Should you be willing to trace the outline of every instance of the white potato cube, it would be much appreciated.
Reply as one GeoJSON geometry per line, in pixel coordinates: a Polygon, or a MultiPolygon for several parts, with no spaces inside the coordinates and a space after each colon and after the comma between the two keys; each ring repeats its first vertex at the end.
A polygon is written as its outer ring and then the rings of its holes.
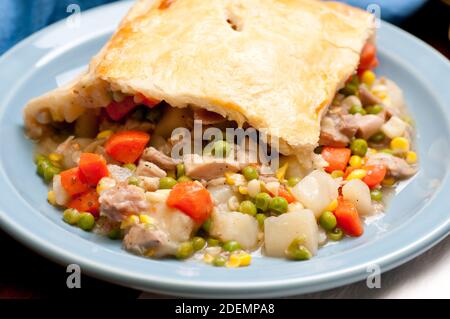
{"type": "Polygon", "coordinates": [[[296,186],[292,188],[292,195],[307,208],[312,210],[317,219],[323,211],[332,201],[338,197],[338,183],[328,174],[322,171],[315,170],[300,181],[296,186]]]}
{"type": "Polygon", "coordinates": [[[365,183],[358,179],[355,179],[348,182],[343,186],[342,191],[343,197],[348,200],[354,204],[360,216],[366,216],[373,215],[374,211],[371,200],[370,191],[369,187],[365,183]]]}
{"type": "Polygon", "coordinates": [[[215,209],[212,215],[210,234],[224,242],[230,240],[234,240],[238,242],[243,249],[254,249],[257,244],[259,229],[258,223],[254,217],[249,215],[236,212],[222,212],[215,209]]]}
{"type": "Polygon", "coordinates": [[[288,213],[275,217],[270,217],[266,219],[264,224],[265,234],[265,242],[264,246],[266,255],[276,257],[285,257],[285,251],[294,239],[301,237],[305,238],[304,246],[314,255],[317,251],[319,238],[318,227],[313,211],[306,209],[295,212],[288,213]]]}
{"type": "Polygon", "coordinates": [[[404,133],[407,127],[407,124],[403,120],[396,116],[392,116],[386,123],[382,125],[381,130],[385,135],[392,139],[393,138],[403,136],[404,133]]]}

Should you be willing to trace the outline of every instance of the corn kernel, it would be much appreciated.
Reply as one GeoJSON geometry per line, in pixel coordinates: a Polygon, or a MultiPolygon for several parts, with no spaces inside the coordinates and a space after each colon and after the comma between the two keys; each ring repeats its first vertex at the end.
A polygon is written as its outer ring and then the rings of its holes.
{"type": "Polygon", "coordinates": [[[239,267],[244,267],[250,265],[251,261],[251,255],[247,253],[241,252],[242,253],[232,254],[229,259],[231,263],[232,262],[235,263],[235,259],[239,260],[239,267]]]}
{"type": "Polygon", "coordinates": [[[240,266],[240,259],[238,258],[233,258],[233,255],[231,255],[229,260],[227,261],[225,266],[228,268],[236,268],[240,266]]]}
{"type": "Polygon", "coordinates": [[[135,224],[139,223],[139,217],[135,215],[132,215],[122,221],[120,228],[123,229],[127,228],[135,224]]]}
{"type": "Polygon", "coordinates": [[[351,156],[349,163],[351,167],[356,168],[356,169],[361,168],[362,164],[362,159],[361,157],[357,155],[352,155],[354,156],[351,156]]]}
{"type": "Polygon", "coordinates": [[[145,224],[152,224],[154,223],[154,219],[147,215],[145,215],[141,214],[140,216],[139,214],[139,219],[140,223],[145,224]]]}
{"type": "Polygon", "coordinates": [[[288,168],[288,163],[287,161],[284,165],[277,169],[276,174],[276,176],[280,181],[284,180],[286,172],[288,168]]]}
{"type": "Polygon", "coordinates": [[[328,211],[332,211],[336,210],[337,206],[338,206],[338,202],[337,199],[334,199],[327,207],[325,210],[328,211]]]}
{"type": "Polygon", "coordinates": [[[332,177],[335,178],[339,178],[344,176],[346,174],[341,170],[334,170],[331,174],[332,177]]]}
{"type": "Polygon", "coordinates": [[[48,201],[51,205],[56,206],[57,202],[56,204],[56,196],[54,191],[49,191],[48,194],[48,201]]]}
{"type": "Polygon", "coordinates": [[[58,153],[51,153],[50,155],[49,153],[49,157],[48,155],[50,161],[54,163],[58,163],[62,161],[63,157],[63,155],[58,153]]]}
{"type": "Polygon", "coordinates": [[[231,177],[235,174],[231,172],[227,172],[223,175],[225,175],[226,181],[227,184],[232,186],[233,184],[234,186],[234,179],[231,177]]]}
{"type": "Polygon", "coordinates": [[[391,140],[390,146],[392,150],[401,152],[405,152],[409,151],[410,147],[409,141],[406,138],[402,137],[395,137],[395,138],[391,140]]]}
{"type": "Polygon", "coordinates": [[[417,156],[416,152],[412,151],[408,151],[406,155],[406,160],[408,164],[415,164],[417,161],[417,156]]]}
{"type": "Polygon", "coordinates": [[[389,187],[394,185],[396,182],[396,180],[392,177],[387,177],[382,181],[382,185],[385,186],[389,187]]]}
{"type": "Polygon", "coordinates": [[[383,100],[387,98],[388,97],[387,92],[379,90],[373,90],[371,93],[379,98],[383,100]]]}
{"type": "Polygon", "coordinates": [[[98,132],[97,139],[101,139],[108,138],[113,134],[115,133],[111,130],[107,130],[103,131],[99,133],[98,132]]]}
{"type": "Polygon", "coordinates": [[[203,260],[204,262],[209,264],[210,262],[211,264],[214,259],[214,256],[210,254],[206,253],[205,253],[203,257],[203,260]]]}
{"type": "Polygon", "coordinates": [[[364,178],[367,174],[367,172],[363,169],[357,169],[353,171],[347,176],[346,180],[360,179],[364,178]]]}
{"type": "Polygon", "coordinates": [[[245,186],[239,186],[238,189],[239,193],[243,195],[247,195],[248,193],[248,188],[245,186]]]}
{"type": "Polygon", "coordinates": [[[152,248],[148,249],[145,253],[145,256],[149,257],[153,257],[154,256],[156,251],[155,250],[154,248],[152,248]]]}
{"type": "Polygon", "coordinates": [[[104,191],[112,188],[115,187],[116,183],[116,182],[114,179],[106,177],[103,177],[99,182],[96,188],[96,190],[99,195],[104,191]]]}
{"type": "Polygon", "coordinates": [[[374,82],[376,78],[376,77],[375,73],[369,70],[368,70],[364,72],[362,76],[362,82],[368,86],[371,86],[374,82]]]}
{"type": "Polygon", "coordinates": [[[378,151],[377,150],[373,148],[369,148],[368,150],[368,154],[366,155],[373,155],[378,153],[378,151]]]}

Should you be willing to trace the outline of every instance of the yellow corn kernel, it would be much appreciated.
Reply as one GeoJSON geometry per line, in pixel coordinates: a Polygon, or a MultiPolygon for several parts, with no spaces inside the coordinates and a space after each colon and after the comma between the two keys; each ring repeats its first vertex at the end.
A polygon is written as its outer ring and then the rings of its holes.
{"type": "Polygon", "coordinates": [[[152,224],[154,223],[154,219],[151,217],[147,215],[141,214],[140,216],[139,214],[139,219],[140,223],[145,224],[152,224]]]}
{"type": "Polygon", "coordinates": [[[335,178],[339,178],[344,176],[345,175],[344,171],[340,170],[334,170],[331,174],[332,177],[335,178]]]}
{"type": "Polygon", "coordinates": [[[122,222],[120,226],[121,229],[124,229],[129,227],[135,224],[139,223],[139,217],[135,215],[132,215],[130,216],[124,220],[122,222]]]}
{"type": "Polygon", "coordinates": [[[154,248],[151,248],[147,250],[144,255],[148,257],[152,257],[154,256],[156,251],[155,250],[154,248]]]}
{"type": "Polygon", "coordinates": [[[364,178],[367,174],[367,172],[363,169],[357,169],[353,171],[347,176],[346,180],[360,179],[364,178]]]}
{"type": "Polygon", "coordinates": [[[210,254],[206,253],[205,253],[203,257],[203,261],[206,263],[208,263],[208,264],[213,262],[214,258],[214,256],[210,254]]]}
{"type": "Polygon", "coordinates": [[[114,179],[106,177],[103,177],[99,182],[96,188],[96,190],[99,195],[104,191],[112,188],[115,187],[116,183],[116,182],[114,179]]]}
{"type": "Polygon", "coordinates": [[[248,195],[248,188],[245,186],[239,186],[238,189],[239,193],[243,195],[248,195]]]}
{"type": "Polygon", "coordinates": [[[240,268],[241,267],[244,267],[250,265],[251,261],[251,255],[247,253],[243,252],[239,253],[237,253],[230,255],[229,259],[229,263],[233,265],[238,264],[240,268]]]}
{"type": "Polygon", "coordinates": [[[388,187],[393,186],[396,182],[396,180],[392,177],[387,177],[382,181],[382,185],[388,187]]]}
{"type": "Polygon", "coordinates": [[[409,151],[410,147],[410,143],[409,142],[406,138],[402,137],[395,137],[395,138],[391,140],[390,145],[391,149],[395,151],[404,152],[405,152],[409,151]]]}
{"type": "Polygon", "coordinates": [[[223,175],[225,175],[226,181],[227,184],[232,186],[235,183],[233,178],[231,177],[235,174],[231,172],[227,172],[223,175]]]}
{"type": "Polygon", "coordinates": [[[376,76],[375,73],[369,70],[366,70],[362,75],[362,82],[368,86],[371,86],[374,82],[376,80],[376,76]]]}
{"type": "Polygon", "coordinates": [[[357,155],[352,155],[354,156],[351,156],[349,163],[351,167],[356,168],[356,169],[361,168],[362,164],[362,159],[361,157],[357,155]]]}
{"type": "Polygon", "coordinates": [[[230,256],[230,259],[226,262],[225,266],[228,268],[238,268],[240,265],[240,259],[238,258],[232,258],[233,256],[234,255],[230,256]]]}
{"type": "Polygon", "coordinates": [[[56,196],[54,191],[49,191],[48,194],[48,201],[51,205],[56,206],[57,202],[56,204],[56,196]]]}
{"type": "Polygon", "coordinates": [[[387,98],[388,96],[386,91],[375,90],[374,89],[371,93],[379,98],[383,100],[387,98]]]}
{"type": "Polygon", "coordinates": [[[276,176],[280,181],[284,180],[286,172],[288,168],[288,163],[287,161],[284,165],[277,169],[276,174],[276,176]]]}
{"type": "Polygon", "coordinates": [[[328,211],[332,211],[336,210],[337,206],[338,206],[338,202],[337,199],[334,199],[326,208],[325,210],[328,211]]]}
{"type": "Polygon", "coordinates": [[[367,155],[373,155],[379,152],[377,150],[373,148],[369,148],[368,151],[367,155]]]}
{"type": "Polygon", "coordinates": [[[49,160],[54,163],[58,163],[62,161],[63,157],[63,155],[58,153],[52,153],[50,154],[49,155],[49,160]]]}
{"type": "Polygon", "coordinates": [[[107,130],[103,131],[99,133],[98,132],[97,139],[101,139],[108,138],[113,134],[115,133],[111,130],[107,130]]]}
{"type": "Polygon", "coordinates": [[[408,164],[415,164],[417,161],[417,156],[416,152],[412,151],[408,151],[406,155],[406,160],[408,164]]]}

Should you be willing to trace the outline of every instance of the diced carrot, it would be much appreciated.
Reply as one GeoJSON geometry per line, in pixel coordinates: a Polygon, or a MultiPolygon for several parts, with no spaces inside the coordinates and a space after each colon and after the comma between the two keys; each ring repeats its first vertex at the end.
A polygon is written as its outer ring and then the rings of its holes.
{"type": "Polygon", "coordinates": [[[101,155],[90,153],[82,153],[80,156],[79,167],[82,174],[87,183],[92,186],[96,186],[101,179],[110,175],[107,166],[106,161],[101,155]]]}
{"type": "Polygon", "coordinates": [[[324,170],[330,173],[336,170],[340,170],[345,171],[351,155],[351,150],[347,148],[324,147],[321,153],[322,157],[329,165],[324,170]]]}
{"type": "Polygon", "coordinates": [[[134,102],[134,101],[133,97],[127,97],[121,102],[117,102],[113,101],[106,107],[106,111],[108,115],[111,119],[115,121],[119,121],[123,118],[129,113],[137,106],[134,102]]]}
{"type": "Polygon", "coordinates": [[[333,212],[336,218],[337,222],[337,226],[343,230],[346,234],[350,236],[357,237],[362,235],[364,230],[359,216],[356,208],[353,203],[349,201],[344,199],[341,195],[338,199],[338,205],[335,211],[333,212]]]}
{"type": "Polygon", "coordinates": [[[78,194],[83,193],[89,190],[89,186],[80,172],[80,169],[77,167],[64,171],[60,173],[61,179],[61,183],[63,187],[69,195],[73,196],[78,194]]]}
{"type": "Polygon", "coordinates": [[[363,167],[367,172],[366,176],[362,179],[370,188],[376,187],[378,185],[382,182],[387,172],[386,166],[382,165],[370,165],[372,166],[367,166],[363,167]]]}
{"type": "MultiPolygon", "coordinates": [[[[294,196],[290,193],[288,189],[287,189],[282,185],[281,184],[278,190],[278,196],[282,197],[286,199],[288,203],[291,203],[295,201],[295,200],[294,196]]],[[[271,196],[274,197],[274,194],[270,193],[271,196]]]]}
{"type": "Polygon", "coordinates": [[[169,207],[177,208],[189,216],[195,221],[200,224],[208,219],[213,209],[213,203],[212,198],[208,190],[205,189],[202,185],[197,182],[182,182],[175,185],[172,189],[168,197],[166,202],[169,207]]]}
{"type": "Polygon", "coordinates": [[[373,69],[377,67],[378,65],[378,60],[376,54],[376,48],[374,44],[370,43],[366,43],[362,51],[360,59],[360,63],[358,67],[358,74],[362,74],[364,71],[373,69]]]}
{"type": "Polygon", "coordinates": [[[81,194],[75,197],[71,200],[67,206],[69,208],[77,209],[80,212],[89,212],[97,218],[99,215],[100,204],[99,203],[99,197],[96,191],[95,190],[91,190],[89,191],[81,194]]]}
{"type": "Polygon", "coordinates": [[[140,131],[121,131],[111,136],[105,145],[106,153],[114,159],[120,162],[125,163],[134,163],[142,154],[146,146],[150,139],[150,135],[144,132],[140,131]]]}
{"type": "Polygon", "coordinates": [[[158,100],[153,98],[147,97],[142,94],[138,93],[138,97],[143,101],[140,103],[150,108],[152,108],[159,104],[161,101],[158,100]]]}

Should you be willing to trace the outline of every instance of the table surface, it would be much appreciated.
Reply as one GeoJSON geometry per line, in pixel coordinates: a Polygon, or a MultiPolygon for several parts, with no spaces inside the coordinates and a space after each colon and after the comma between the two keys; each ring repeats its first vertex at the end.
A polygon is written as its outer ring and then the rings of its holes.
{"type": "MultiPolygon", "coordinates": [[[[67,274],[65,268],[51,262],[31,251],[0,230],[0,244],[2,248],[2,261],[0,265],[0,298],[47,298],[56,297],[61,298],[79,296],[86,298],[97,296],[101,294],[103,298],[114,297],[134,299],[140,297],[145,298],[164,297],[160,295],[147,294],[131,289],[122,287],[92,278],[83,275],[81,282],[81,289],[68,289],[66,285],[67,274]]],[[[450,298],[450,236],[421,256],[381,276],[381,289],[370,289],[362,282],[323,292],[299,296],[299,298],[450,298]]],[[[420,38],[434,47],[450,59],[450,7],[436,0],[429,2],[426,6],[413,16],[409,18],[400,25],[404,29],[420,38]]]]}

